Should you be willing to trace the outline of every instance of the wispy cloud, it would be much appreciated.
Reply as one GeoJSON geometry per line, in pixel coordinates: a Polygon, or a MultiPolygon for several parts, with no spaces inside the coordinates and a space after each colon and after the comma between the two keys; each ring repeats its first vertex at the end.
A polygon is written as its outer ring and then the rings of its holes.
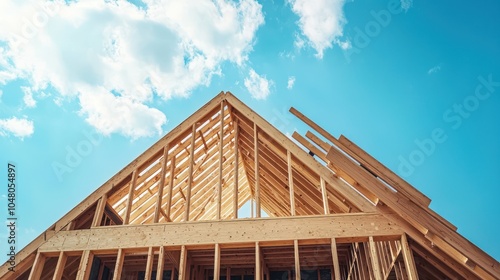
{"type": "Polygon", "coordinates": [[[247,89],[253,98],[259,100],[263,100],[267,98],[270,93],[270,87],[275,83],[271,80],[268,80],[265,76],[261,76],[252,69],[250,69],[248,77],[244,79],[244,84],[247,89]]]}
{"type": "Polygon", "coordinates": [[[236,2],[227,0],[215,1],[208,0],[188,1],[144,0],[144,7],[140,8],[124,0],[108,1],[99,0],[79,1],[47,1],[40,4],[38,0],[6,1],[0,10],[0,41],[6,42],[6,47],[0,48],[0,85],[17,78],[28,82],[29,91],[25,91],[24,102],[27,108],[36,106],[36,98],[49,87],[56,91],[50,96],[59,104],[64,100],[79,100],[81,116],[103,134],[118,133],[134,138],[153,135],[162,130],[167,118],[151,101],[156,97],[166,100],[180,96],[184,97],[199,86],[208,85],[214,75],[220,75],[222,64],[227,62],[242,66],[248,59],[248,55],[252,50],[257,30],[264,22],[262,7],[256,0],[243,0],[236,2]],[[133,110],[126,116],[128,124],[114,125],[118,110],[133,110]],[[110,106],[101,102],[117,102],[116,106],[110,106]],[[34,21],[43,18],[43,24],[34,21]],[[106,109],[104,105],[115,108],[106,109]],[[146,121],[151,123],[144,127],[146,121]]]}
{"type": "MultiPolygon", "coordinates": [[[[345,42],[341,42],[339,38],[343,36],[343,27],[346,22],[344,15],[343,8],[345,1],[343,0],[326,0],[316,1],[312,4],[306,0],[289,0],[293,12],[299,16],[299,20],[298,24],[302,34],[307,39],[307,43],[317,51],[316,56],[321,59],[323,56],[325,49],[331,48],[333,44],[337,44],[344,48],[348,46],[345,42]]],[[[301,38],[295,40],[295,45],[298,47],[304,45],[301,38]]]]}
{"type": "Polygon", "coordinates": [[[288,79],[287,84],[287,89],[291,90],[294,86],[296,78],[294,76],[290,76],[288,79]]]}
{"type": "Polygon", "coordinates": [[[9,136],[11,135],[18,138],[23,139],[30,136],[34,133],[34,127],[33,122],[25,118],[20,119],[16,117],[5,119],[0,119],[0,136],[9,136]]]}
{"type": "Polygon", "coordinates": [[[24,93],[24,95],[23,100],[27,108],[32,108],[36,107],[36,102],[33,97],[33,93],[30,87],[22,87],[21,88],[24,93]]]}
{"type": "Polygon", "coordinates": [[[441,65],[439,65],[441,64],[437,65],[429,69],[427,72],[429,75],[433,74],[441,70],[441,65]]]}
{"type": "Polygon", "coordinates": [[[409,10],[413,5],[413,0],[401,0],[401,7],[405,12],[409,10]]]}

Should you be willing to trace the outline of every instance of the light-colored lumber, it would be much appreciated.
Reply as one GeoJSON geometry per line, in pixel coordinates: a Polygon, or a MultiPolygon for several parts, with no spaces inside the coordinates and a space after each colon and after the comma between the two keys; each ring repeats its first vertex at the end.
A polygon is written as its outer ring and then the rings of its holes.
{"type": "Polygon", "coordinates": [[[191,143],[189,156],[188,183],[186,193],[185,206],[184,210],[185,212],[184,221],[189,221],[190,207],[191,192],[193,183],[193,167],[194,163],[195,141],[196,123],[192,125],[191,143]]]}
{"type": "Polygon", "coordinates": [[[99,200],[97,204],[92,223],[92,227],[100,226],[100,224],[102,220],[104,211],[106,206],[107,200],[107,194],[104,194],[99,200]]]}
{"type": "Polygon", "coordinates": [[[322,196],[324,213],[325,215],[330,214],[329,203],[326,189],[325,182],[323,178],[320,178],[320,183],[322,196]]]}
{"type": "Polygon", "coordinates": [[[87,250],[84,250],[81,258],[78,270],[76,279],[79,280],[85,280],[89,279],[91,267],[93,262],[94,255],[91,251],[87,250]]]}
{"type": "Polygon", "coordinates": [[[186,246],[182,244],[181,249],[180,259],[179,268],[178,279],[180,280],[184,280],[188,279],[186,275],[187,273],[187,253],[186,246]]]}
{"type": "Polygon", "coordinates": [[[370,255],[372,270],[374,274],[375,280],[382,280],[382,276],[380,268],[380,266],[377,249],[372,235],[371,237],[370,235],[369,240],[370,255]]]}
{"type": "Polygon", "coordinates": [[[134,192],[137,178],[139,173],[137,169],[135,169],[132,174],[132,179],[129,186],[129,189],[125,211],[123,222],[124,225],[127,225],[129,222],[132,205],[132,204],[134,197],[134,192]]]}
{"type": "Polygon", "coordinates": [[[83,250],[87,249],[96,250],[109,249],[122,247],[131,248],[141,248],[162,244],[166,246],[172,246],[223,243],[225,244],[247,242],[303,239],[332,238],[348,238],[352,240],[366,241],[368,236],[372,235],[376,236],[399,237],[403,232],[397,225],[380,214],[368,213],[350,213],[319,216],[301,216],[277,218],[232,220],[188,222],[180,223],[154,224],[135,226],[105,227],[99,227],[88,230],[62,232],[45,243],[39,248],[44,252],[55,252],[71,250],[83,250]],[[142,240],[138,244],[137,240],[142,240]]]}
{"type": "Polygon", "coordinates": [[[223,164],[223,149],[224,127],[224,102],[221,102],[220,107],[221,107],[220,112],[220,116],[219,149],[219,157],[218,155],[219,166],[217,190],[217,194],[216,205],[217,209],[216,214],[216,218],[217,220],[221,219],[221,206],[222,202],[221,200],[222,196],[223,164]]]}
{"type": "Polygon", "coordinates": [[[237,122],[234,122],[234,148],[233,146],[234,152],[234,178],[233,199],[233,218],[236,219],[238,218],[238,211],[239,207],[238,202],[238,185],[239,163],[239,127],[237,122]]]}
{"type": "MultiPolygon", "coordinates": [[[[162,204],[163,193],[165,182],[165,180],[168,158],[169,145],[167,144],[163,149],[163,155],[161,163],[160,180],[158,184],[158,190],[156,195],[157,199],[156,200],[154,214],[153,219],[153,223],[157,223],[159,219],[162,204]]],[[[170,175],[172,178],[172,173],[170,175]]]]}
{"type": "Polygon", "coordinates": [[[59,254],[58,260],[56,266],[52,280],[60,280],[62,277],[66,263],[67,259],[67,255],[63,252],[61,251],[59,254]]]}
{"type": "Polygon", "coordinates": [[[405,265],[406,270],[408,277],[409,280],[419,280],[416,267],[412,252],[407,240],[406,234],[402,234],[401,239],[401,245],[403,258],[405,265]]]}
{"type": "Polygon", "coordinates": [[[296,238],[294,241],[294,253],[295,271],[295,279],[297,280],[301,280],[300,257],[299,252],[299,248],[298,241],[296,238]]]}
{"type": "Polygon", "coordinates": [[[255,243],[255,280],[263,280],[261,276],[262,276],[262,265],[260,245],[258,241],[256,242],[255,243]]]}
{"type": "Polygon", "coordinates": [[[214,279],[220,279],[220,257],[221,251],[220,246],[217,242],[215,245],[214,256],[214,279]]]}
{"type": "Polygon", "coordinates": [[[38,252],[37,253],[32,268],[29,275],[29,280],[39,280],[42,275],[42,273],[44,266],[46,258],[42,253],[38,252]]]}
{"type": "MultiPolygon", "coordinates": [[[[162,280],[163,278],[164,263],[165,255],[165,251],[164,246],[160,246],[159,249],[159,254],[157,266],[156,275],[156,280],[162,280]]],[[[172,269],[172,273],[174,272],[172,269]]]]}
{"type": "Polygon", "coordinates": [[[152,270],[153,266],[154,256],[154,251],[153,247],[149,247],[148,249],[148,253],[147,258],[145,270],[145,279],[151,279],[152,270]]]}
{"type": "Polygon", "coordinates": [[[332,274],[332,278],[335,280],[341,280],[340,272],[340,268],[338,254],[336,240],[335,238],[331,238],[331,250],[333,266],[332,265],[333,270],[331,274],[332,274]]]}
{"type": "Polygon", "coordinates": [[[291,153],[287,149],[287,158],[288,178],[288,182],[290,201],[290,210],[291,216],[295,216],[296,211],[295,210],[295,196],[294,191],[293,174],[292,161],[292,157],[291,153]]]}
{"type": "Polygon", "coordinates": [[[119,247],[113,275],[113,280],[120,280],[122,275],[123,264],[125,256],[124,252],[122,248],[120,248],[119,247]]]}
{"type": "Polygon", "coordinates": [[[259,153],[258,132],[258,128],[256,123],[254,121],[254,157],[255,187],[255,210],[256,214],[255,217],[260,218],[261,216],[260,192],[260,182],[259,161],[259,153]]]}

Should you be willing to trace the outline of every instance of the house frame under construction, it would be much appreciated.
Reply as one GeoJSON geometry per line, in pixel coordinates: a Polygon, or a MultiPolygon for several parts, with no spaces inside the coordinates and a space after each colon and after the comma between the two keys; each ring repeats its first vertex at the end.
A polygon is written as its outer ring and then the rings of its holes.
{"type": "Polygon", "coordinates": [[[344,136],[334,137],[292,107],[289,111],[312,129],[303,136],[295,132],[290,139],[228,92],[221,92],[110,179],[17,254],[15,272],[10,271],[8,261],[0,267],[0,279],[104,279],[254,280],[426,279],[500,279],[500,263],[459,234],[456,227],[429,208],[430,199],[403,180],[344,136]],[[249,206],[251,214],[244,217],[241,208],[249,206]]]}

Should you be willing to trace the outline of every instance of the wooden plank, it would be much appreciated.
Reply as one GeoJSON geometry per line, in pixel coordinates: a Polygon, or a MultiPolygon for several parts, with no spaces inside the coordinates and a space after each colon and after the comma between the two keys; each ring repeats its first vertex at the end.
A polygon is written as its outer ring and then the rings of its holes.
{"type": "Polygon", "coordinates": [[[193,170],[194,160],[195,142],[196,124],[192,124],[192,133],[190,151],[189,160],[188,183],[186,193],[185,207],[184,210],[185,212],[184,221],[189,221],[190,207],[191,192],[193,181],[193,170]]]}
{"type": "Polygon", "coordinates": [[[90,250],[85,250],[82,255],[77,273],[76,279],[79,280],[85,280],[89,279],[92,263],[93,263],[94,255],[90,250]]]}
{"type": "Polygon", "coordinates": [[[320,183],[322,195],[323,205],[324,210],[324,214],[326,215],[330,214],[330,211],[328,202],[328,198],[325,185],[325,182],[323,178],[320,178],[320,183]]]}
{"type": "Polygon", "coordinates": [[[186,271],[187,255],[186,246],[182,244],[181,249],[180,260],[178,278],[180,280],[184,280],[188,279],[186,277],[187,272],[186,271]]]}
{"type": "Polygon", "coordinates": [[[295,270],[295,279],[297,280],[301,280],[300,263],[299,248],[297,239],[295,239],[294,242],[294,252],[295,270]]]}
{"type": "MultiPolygon", "coordinates": [[[[165,183],[166,169],[168,158],[169,145],[167,144],[163,149],[163,159],[161,163],[160,180],[158,186],[158,191],[156,195],[157,197],[154,213],[153,219],[153,223],[157,223],[159,220],[160,215],[160,211],[162,208],[162,202],[164,186],[165,183]]],[[[171,172],[170,176],[172,177],[173,174],[171,172]]]]}
{"type": "Polygon", "coordinates": [[[148,249],[147,262],[146,261],[145,275],[144,279],[151,279],[152,270],[153,266],[154,258],[154,252],[153,247],[149,247],[148,249]]]}
{"type": "MultiPolygon", "coordinates": [[[[455,249],[463,255],[471,259],[492,275],[500,275],[500,264],[490,256],[455,231],[444,225],[433,216],[400,193],[391,191],[384,185],[367,171],[352,161],[336,149],[332,147],[327,156],[330,160],[332,168],[340,169],[347,173],[350,177],[355,177],[361,185],[370,186],[371,190],[389,207],[413,226],[417,228],[424,234],[431,235],[435,235],[455,249]]],[[[461,262],[466,266],[465,261],[461,262]]]]}
{"type": "Polygon", "coordinates": [[[405,265],[406,271],[408,275],[408,279],[411,280],[419,280],[418,275],[413,256],[413,254],[407,240],[406,234],[402,234],[401,239],[401,246],[403,258],[405,265]]]}
{"type": "Polygon", "coordinates": [[[430,199],[423,194],[400,177],[375,159],[343,135],[339,138],[340,143],[345,145],[345,152],[355,159],[361,164],[363,168],[367,169],[370,173],[375,174],[396,190],[412,200],[440,222],[455,232],[458,228],[428,207],[430,203],[430,199]]]}
{"type": "Polygon", "coordinates": [[[100,226],[107,201],[107,194],[104,194],[99,200],[97,204],[92,223],[92,225],[90,226],[95,227],[100,226]]]}
{"type": "Polygon", "coordinates": [[[368,213],[351,213],[317,216],[303,216],[257,219],[232,220],[187,222],[181,223],[153,224],[136,226],[127,226],[99,227],[88,230],[61,232],[40,247],[41,252],[55,252],[73,250],[99,250],[117,248],[141,248],[160,245],[167,246],[193,245],[221,243],[222,244],[252,242],[257,241],[271,241],[302,239],[333,238],[348,238],[352,240],[366,241],[366,236],[372,235],[376,236],[399,237],[403,232],[397,225],[380,214],[368,213]]]}
{"type": "Polygon", "coordinates": [[[331,249],[333,265],[332,278],[334,275],[334,279],[337,280],[341,280],[340,271],[340,267],[338,255],[336,240],[335,238],[331,238],[331,249]]]}
{"type": "Polygon", "coordinates": [[[377,250],[376,251],[376,246],[372,235],[371,237],[370,235],[369,240],[370,256],[372,268],[375,278],[375,280],[382,280],[382,277],[380,267],[377,250]]]}
{"type": "Polygon", "coordinates": [[[56,266],[52,280],[60,280],[62,277],[66,263],[67,259],[67,256],[64,252],[60,252],[56,266]]]}
{"type": "Polygon", "coordinates": [[[123,224],[126,225],[129,223],[130,216],[132,205],[133,200],[134,196],[133,195],[135,190],[135,186],[138,175],[138,171],[139,170],[135,169],[132,174],[132,179],[130,183],[126,206],[123,224]]]}
{"type": "Polygon", "coordinates": [[[171,163],[170,175],[169,180],[169,188],[167,196],[167,207],[166,211],[167,221],[171,220],[170,216],[171,212],[172,196],[173,189],[174,185],[174,176],[173,176],[175,169],[175,165],[176,159],[175,161],[175,156],[172,156],[171,163]]]}
{"type": "Polygon", "coordinates": [[[239,127],[237,122],[234,122],[234,134],[235,132],[234,139],[234,179],[233,200],[233,218],[236,219],[238,218],[238,186],[239,163],[239,147],[238,143],[239,135],[239,127]]]}
{"type": "Polygon", "coordinates": [[[122,248],[119,248],[118,250],[117,259],[115,265],[113,276],[113,280],[120,280],[122,275],[123,264],[125,255],[122,248]]]}
{"type": "MultiPolygon", "coordinates": [[[[164,261],[165,255],[164,246],[160,246],[159,249],[159,254],[157,266],[156,275],[156,280],[161,280],[163,279],[164,261]]],[[[174,272],[174,270],[172,270],[172,275],[174,272]]]]}
{"type": "Polygon", "coordinates": [[[290,208],[291,216],[295,216],[296,211],[295,210],[295,203],[293,177],[292,159],[290,151],[287,150],[287,156],[288,176],[288,182],[290,199],[290,203],[291,209],[290,208]]]}
{"type": "Polygon", "coordinates": [[[219,143],[219,180],[217,186],[216,209],[217,207],[216,215],[216,219],[219,220],[221,219],[221,206],[222,200],[221,202],[222,194],[223,172],[223,150],[224,128],[224,102],[221,102],[220,107],[221,107],[220,112],[220,122],[219,143]]]}
{"type": "Polygon", "coordinates": [[[44,266],[46,258],[42,253],[38,252],[37,253],[35,259],[35,260],[31,269],[28,280],[39,280],[41,276],[44,266]]]}
{"type": "Polygon", "coordinates": [[[256,217],[259,218],[261,217],[260,193],[260,183],[259,162],[259,153],[258,132],[258,128],[256,123],[254,121],[254,157],[255,163],[254,161],[255,183],[255,207],[256,217]]]}
{"type": "Polygon", "coordinates": [[[215,280],[220,279],[220,257],[221,253],[220,250],[220,246],[217,242],[215,245],[214,260],[214,275],[213,279],[215,280]]]}
{"type": "Polygon", "coordinates": [[[340,148],[363,165],[364,166],[384,180],[390,185],[407,196],[412,199],[423,207],[428,207],[431,201],[430,199],[397,175],[384,165],[370,155],[342,134],[337,142],[342,146],[340,148]]]}
{"type": "Polygon", "coordinates": [[[261,258],[261,254],[260,245],[258,241],[256,242],[255,243],[255,280],[263,280],[261,276],[262,274],[262,269],[261,262],[262,262],[261,258]]]}

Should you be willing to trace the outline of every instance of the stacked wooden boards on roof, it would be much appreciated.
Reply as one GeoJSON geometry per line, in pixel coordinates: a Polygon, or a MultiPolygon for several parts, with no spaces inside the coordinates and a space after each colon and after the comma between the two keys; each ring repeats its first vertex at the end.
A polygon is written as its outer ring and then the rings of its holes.
{"type": "Polygon", "coordinates": [[[0,279],[237,279],[420,279],[500,279],[500,266],[497,261],[457,233],[455,227],[429,208],[429,199],[342,135],[338,140],[292,107],[291,112],[314,130],[303,137],[296,132],[292,136],[305,150],[229,93],[222,92],[214,98],[124,168],[17,254],[15,272],[10,271],[8,261],[0,269],[0,279]],[[242,217],[244,205],[250,205],[250,217],[242,217]]]}

